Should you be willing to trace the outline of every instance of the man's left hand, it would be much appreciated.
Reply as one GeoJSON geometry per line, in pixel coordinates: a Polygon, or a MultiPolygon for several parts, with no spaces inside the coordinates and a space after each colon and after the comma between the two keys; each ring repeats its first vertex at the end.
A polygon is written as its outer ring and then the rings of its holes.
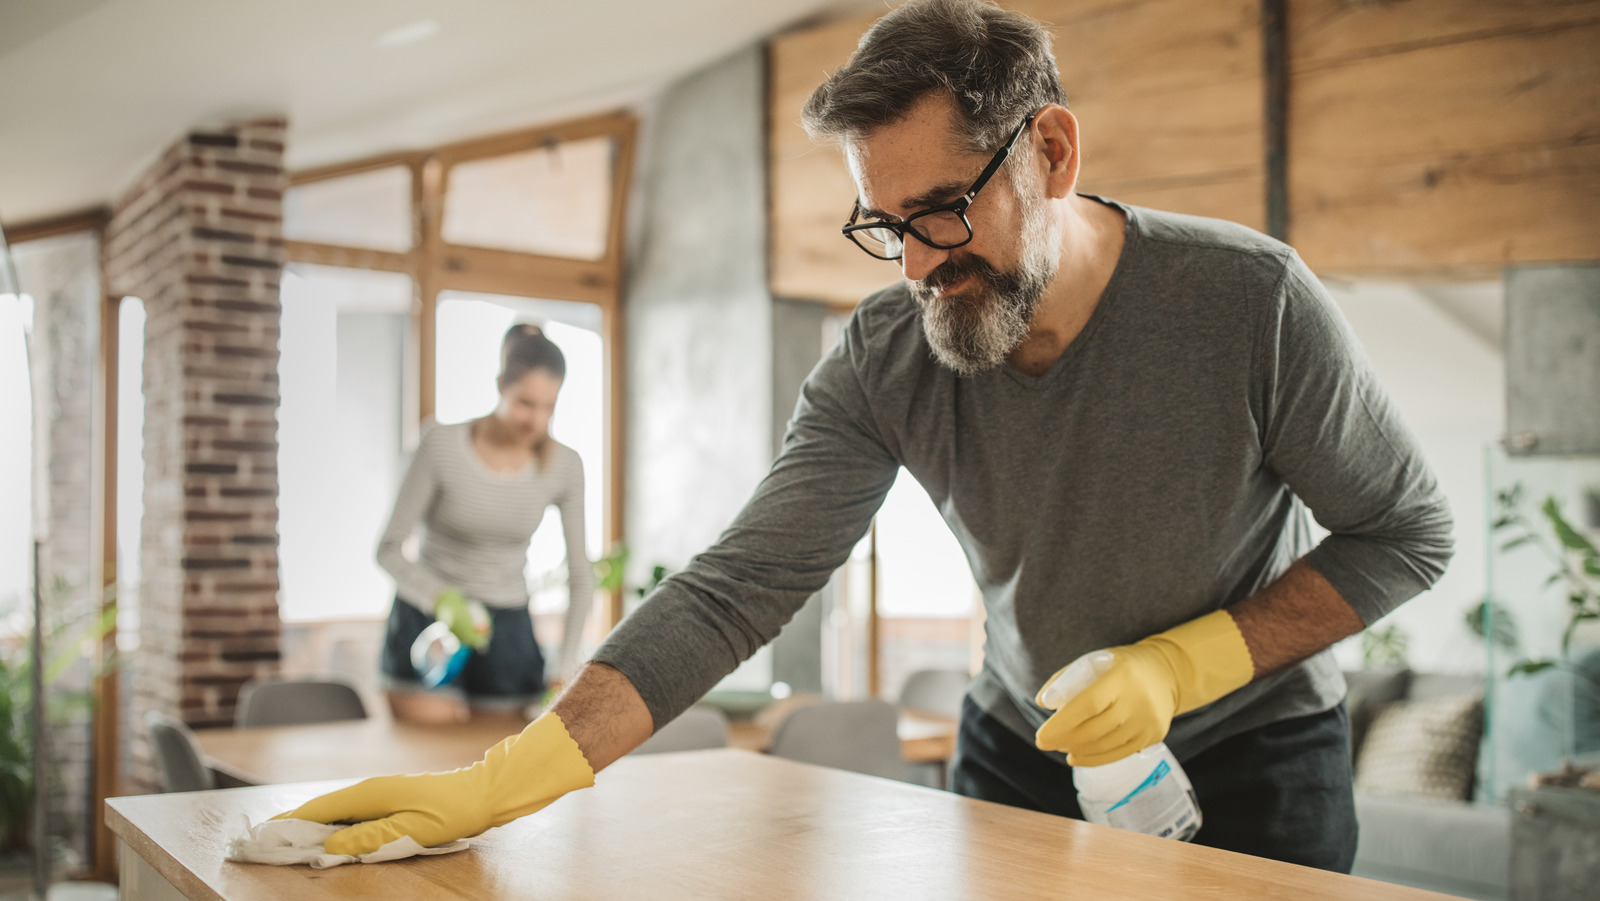
{"type": "MultiPolygon", "coordinates": [[[[1036,745],[1043,750],[1067,752],[1070,766],[1096,766],[1112,763],[1164,739],[1175,716],[1213,701],[1249,683],[1255,674],[1250,652],[1237,626],[1228,611],[1218,611],[1132,644],[1111,648],[1115,663],[1086,688],[1064,704],[1036,732],[1036,745]]],[[[1050,685],[1060,672],[1044,683],[1050,685]]]]}

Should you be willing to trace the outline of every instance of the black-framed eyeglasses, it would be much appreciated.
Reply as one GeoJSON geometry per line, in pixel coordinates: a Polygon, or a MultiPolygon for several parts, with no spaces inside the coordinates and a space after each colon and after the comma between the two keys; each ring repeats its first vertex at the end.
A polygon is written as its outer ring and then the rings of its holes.
{"type": "Polygon", "coordinates": [[[882,260],[898,260],[903,256],[905,235],[909,234],[926,245],[936,249],[954,249],[969,243],[973,236],[971,225],[966,216],[966,212],[978,194],[1002,166],[1036,114],[1029,114],[993,157],[967,191],[954,201],[919,211],[898,222],[877,219],[860,223],[856,222],[863,212],[858,201],[842,233],[869,255],[882,260]]]}

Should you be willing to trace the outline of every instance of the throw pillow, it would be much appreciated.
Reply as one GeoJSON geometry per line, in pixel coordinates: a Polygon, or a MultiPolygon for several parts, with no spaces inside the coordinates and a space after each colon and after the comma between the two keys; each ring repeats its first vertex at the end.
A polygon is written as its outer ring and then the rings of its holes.
{"type": "Polygon", "coordinates": [[[1385,707],[1405,697],[1413,674],[1407,668],[1383,668],[1345,671],[1343,675],[1347,686],[1345,701],[1348,713],[1352,759],[1360,747],[1373,718],[1385,707]]]}
{"type": "Polygon", "coordinates": [[[1475,694],[1421,701],[1397,701],[1380,712],[1369,727],[1355,763],[1355,789],[1363,793],[1408,795],[1456,800],[1469,800],[1478,749],[1482,735],[1482,697],[1475,694]]]}

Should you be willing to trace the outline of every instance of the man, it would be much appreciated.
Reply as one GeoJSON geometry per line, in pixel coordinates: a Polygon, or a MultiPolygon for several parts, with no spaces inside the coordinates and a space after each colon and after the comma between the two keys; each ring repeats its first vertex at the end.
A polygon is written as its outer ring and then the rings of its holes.
{"type": "Polygon", "coordinates": [[[1046,34],[1035,22],[972,0],[913,0],[876,23],[853,58],[810,98],[807,127],[841,142],[859,193],[844,233],[870,255],[900,261],[906,282],[863,301],[840,341],[807,380],[778,461],[731,528],[619,627],[553,710],[466,771],[374,780],[309,803],[294,814],[323,821],[385,818],[330,838],[329,851],[357,853],[405,833],[431,845],[540,809],[643,741],[772,637],[848,555],[903,465],[924,485],[965,549],[988,609],[985,663],[965,703],[951,780],[962,794],[1078,817],[1067,764],[1107,764],[1164,737],[1185,765],[1205,816],[1198,842],[1348,872],[1356,843],[1343,682],[1327,649],[1438,579],[1450,555],[1450,518],[1428,470],[1326,293],[1289,248],[1239,226],[1124,206],[1074,192],[1080,170],[1078,124],[1067,108],[1046,34]],[[1111,646],[1117,662],[1086,691],[1054,713],[1033,702],[1053,672],[1088,650],[1111,646]],[[1312,548],[1305,507],[1332,533],[1312,548]]]}

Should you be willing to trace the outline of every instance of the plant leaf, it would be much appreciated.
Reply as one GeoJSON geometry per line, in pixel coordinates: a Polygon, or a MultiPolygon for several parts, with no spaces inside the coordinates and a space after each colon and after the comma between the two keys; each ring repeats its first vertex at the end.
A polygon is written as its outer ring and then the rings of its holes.
{"type": "Polygon", "coordinates": [[[1521,675],[1531,675],[1552,668],[1556,665],[1555,661],[1544,659],[1539,660],[1527,660],[1519,661],[1508,669],[1506,677],[1513,677],[1521,675]]]}
{"type": "Polygon", "coordinates": [[[1542,507],[1543,513],[1550,522],[1557,537],[1566,548],[1591,554],[1600,553],[1594,544],[1572,527],[1563,516],[1554,497],[1547,497],[1542,507]]]}
{"type": "Polygon", "coordinates": [[[1500,550],[1503,554],[1516,548],[1527,544],[1535,540],[1534,536],[1530,534],[1524,534],[1509,540],[1500,546],[1500,550]]]}

